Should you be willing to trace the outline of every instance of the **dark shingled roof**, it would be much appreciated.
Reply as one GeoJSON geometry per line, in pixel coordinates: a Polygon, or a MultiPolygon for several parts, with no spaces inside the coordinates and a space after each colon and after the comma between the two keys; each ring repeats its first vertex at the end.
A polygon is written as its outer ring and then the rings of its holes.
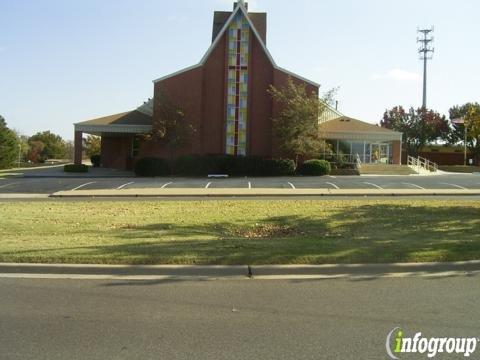
{"type": "Polygon", "coordinates": [[[101,126],[110,125],[152,125],[152,117],[137,110],[126,112],[103,117],[94,119],[79,123],[77,125],[103,125],[101,126]]]}

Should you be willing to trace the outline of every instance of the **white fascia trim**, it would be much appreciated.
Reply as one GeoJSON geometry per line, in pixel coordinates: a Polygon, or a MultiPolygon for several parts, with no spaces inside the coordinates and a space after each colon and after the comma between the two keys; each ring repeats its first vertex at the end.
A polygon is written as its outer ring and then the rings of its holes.
{"type": "Polygon", "coordinates": [[[157,83],[167,79],[189,71],[197,68],[203,65],[204,64],[201,63],[194,65],[180,70],[171,74],[164,76],[155,80],[153,80],[153,83],[157,83]]]}
{"type": "Polygon", "coordinates": [[[147,133],[152,130],[152,125],[87,125],[75,124],[75,131],[79,131],[87,133],[129,133],[138,134],[147,133]]]}
{"type": "Polygon", "coordinates": [[[220,41],[222,37],[228,28],[228,27],[236,15],[238,11],[242,11],[243,14],[247,20],[255,36],[261,45],[264,51],[272,65],[276,69],[284,72],[305,82],[317,87],[320,87],[320,85],[314,82],[287,70],[280,67],[276,64],[272,56],[259,34],[253,23],[248,15],[248,12],[244,6],[242,2],[239,1],[235,10],[234,10],[209,48],[198,64],[192,66],[155,80],[152,82],[156,83],[175,76],[188,71],[192,70],[198,67],[203,66],[211,54],[220,41]]]}
{"type": "Polygon", "coordinates": [[[303,81],[317,87],[320,87],[320,84],[317,83],[303,77],[290,71],[280,67],[274,64],[274,66],[276,69],[286,73],[291,76],[303,81]]]}

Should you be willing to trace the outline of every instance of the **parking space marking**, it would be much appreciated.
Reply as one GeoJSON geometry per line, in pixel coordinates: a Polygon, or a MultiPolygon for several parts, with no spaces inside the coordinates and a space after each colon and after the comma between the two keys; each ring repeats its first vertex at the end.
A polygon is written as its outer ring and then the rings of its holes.
{"type": "Polygon", "coordinates": [[[161,185],[161,189],[163,189],[167,187],[172,184],[173,184],[173,182],[169,182],[167,183],[162,186],[161,185]]]}
{"type": "Polygon", "coordinates": [[[117,189],[119,190],[125,188],[126,186],[134,184],[134,182],[130,182],[125,184],[124,184],[118,187],[117,189]]]}
{"type": "Polygon", "coordinates": [[[288,183],[292,189],[296,189],[296,187],[290,182],[288,182],[288,183]]]}
{"type": "Polygon", "coordinates": [[[330,182],[326,182],[326,184],[330,185],[336,189],[340,189],[340,187],[335,184],[330,182]]]}
{"type": "Polygon", "coordinates": [[[366,182],[363,183],[374,187],[375,187],[375,188],[383,190],[384,189],[380,186],[372,183],[366,182]]]}
{"type": "Polygon", "coordinates": [[[248,188],[251,189],[252,189],[252,185],[250,181],[248,183],[248,188]]]}
{"type": "Polygon", "coordinates": [[[468,190],[468,189],[459,185],[448,183],[441,183],[439,184],[452,186],[463,190],[468,190]]]}
{"type": "Polygon", "coordinates": [[[212,182],[210,182],[204,187],[207,189],[211,186],[212,182]]]}
{"type": "Polygon", "coordinates": [[[8,183],[10,184],[1,185],[0,188],[4,188],[9,186],[17,184],[18,183],[8,183]]]}
{"type": "Polygon", "coordinates": [[[90,182],[83,184],[77,187],[72,189],[71,191],[74,191],[82,188],[91,184],[93,184],[96,182],[90,182]]]}
{"type": "Polygon", "coordinates": [[[419,189],[425,190],[425,188],[421,186],[411,183],[403,183],[401,184],[408,185],[415,187],[419,189]]]}

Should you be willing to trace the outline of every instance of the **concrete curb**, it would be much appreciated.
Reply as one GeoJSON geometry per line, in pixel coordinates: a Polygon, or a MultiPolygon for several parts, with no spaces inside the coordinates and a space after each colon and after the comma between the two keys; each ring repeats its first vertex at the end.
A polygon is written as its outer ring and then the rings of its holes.
{"type": "Polygon", "coordinates": [[[50,195],[52,197],[66,198],[117,197],[220,197],[283,196],[287,197],[306,196],[414,196],[469,196],[480,195],[480,189],[471,189],[467,190],[457,189],[357,189],[273,189],[269,188],[263,189],[241,189],[231,188],[213,189],[197,188],[157,189],[145,188],[143,189],[124,189],[86,190],[64,191],[57,192],[50,195]]]}
{"type": "Polygon", "coordinates": [[[441,263],[410,263],[388,264],[352,264],[312,265],[272,265],[246,266],[202,266],[180,265],[89,265],[67,264],[0,263],[0,278],[26,278],[124,280],[231,280],[252,279],[276,280],[285,279],[289,280],[302,279],[333,279],[344,278],[348,279],[365,278],[420,277],[471,276],[480,275],[480,261],[469,261],[465,262],[441,263]]]}

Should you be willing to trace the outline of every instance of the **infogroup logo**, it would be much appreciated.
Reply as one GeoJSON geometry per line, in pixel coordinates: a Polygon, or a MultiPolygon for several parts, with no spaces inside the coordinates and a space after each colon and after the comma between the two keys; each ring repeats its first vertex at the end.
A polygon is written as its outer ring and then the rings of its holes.
{"type": "Polygon", "coordinates": [[[460,356],[469,357],[474,353],[480,340],[477,338],[434,338],[436,337],[428,338],[422,337],[422,332],[417,332],[413,337],[405,337],[404,331],[400,327],[396,327],[389,332],[386,339],[386,351],[390,358],[395,360],[399,360],[400,354],[407,353],[425,354],[429,358],[433,358],[442,353],[453,354],[460,356]]]}

